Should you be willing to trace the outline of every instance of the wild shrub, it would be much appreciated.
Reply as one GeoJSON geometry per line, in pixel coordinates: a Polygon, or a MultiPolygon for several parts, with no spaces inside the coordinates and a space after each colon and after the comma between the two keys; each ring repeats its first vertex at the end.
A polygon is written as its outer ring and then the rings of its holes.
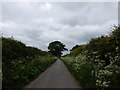
{"type": "MultiPolygon", "coordinates": [[[[54,63],[55,59],[49,52],[43,51],[38,49],[34,47],[29,47],[22,43],[22,42],[15,40],[14,40],[10,38],[4,38],[3,36],[2,41],[2,52],[3,50],[2,59],[2,75],[3,73],[2,80],[2,88],[6,90],[14,90],[12,89],[18,90],[22,88],[32,80],[38,76],[41,73],[45,70],[51,65],[54,63]]],[[[1,70],[0,72],[1,74],[1,70]]]]}
{"type": "Polygon", "coordinates": [[[78,45],[80,46],[76,48],[72,50],[71,50],[70,54],[69,54],[62,58],[64,62],[69,69],[74,75],[83,87],[88,88],[96,88],[102,90],[100,89],[111,88],[120,88],[120,26],[114,26],[112,32],[111,31],[110,35],[104,36],[103,35],[100,37],[91,39],[89,42],[89,43],[82,45],[78,45]]]}

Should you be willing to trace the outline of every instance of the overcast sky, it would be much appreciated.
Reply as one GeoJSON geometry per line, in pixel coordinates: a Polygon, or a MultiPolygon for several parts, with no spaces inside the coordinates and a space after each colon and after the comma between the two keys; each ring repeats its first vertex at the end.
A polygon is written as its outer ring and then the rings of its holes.
{"type": "Polygon", "coordinates": [[[111,30],[110,28],[113,24],[117,25],[118,21],[118,3],[116,2],[81,2],[77,3],[73,2],[48,3],[34,2],[5,2],[3,3],[2,4],[2,23],[2,30],[3,36],[8,37],[9,37],[13,36],[16,40],[20,40],[21,41],[27,45],[33,46],[43,50],[47,50],[47,47],[50,42],[58,40],[65,44],[68,49],[71,49],[74,45],[87,43],[91,38],[94,38],[99,36],[108,34],[111,30]]]}

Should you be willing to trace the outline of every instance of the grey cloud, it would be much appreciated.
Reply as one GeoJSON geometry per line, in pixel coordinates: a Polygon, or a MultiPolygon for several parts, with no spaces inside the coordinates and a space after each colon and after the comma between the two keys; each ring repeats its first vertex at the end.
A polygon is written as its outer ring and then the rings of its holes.
{"type": "Polygon", "coordinates": [[[110,31],[109,29],[112,24],[117,24],[117,9],[116,7],[117,3],[103,3],[99,2],[99,3],[92,2],[82,3],[84,2],[74,3],[36,3],[38,2],[31,3],[33,2],[19,3],[12,2],[10,3],[4,2],[3,5],[2,13],[3,17],[3,21],[1,22],[3,26],[3,35],[7,37],[9,37],[13,35],[15,39],[20,40],[26,44],[27,45],[38,47],[39,49],[46,50],[49,43],[53,41],[58,40],[62,42],[66,45],[68,49],[71,49],[74,45],[79,44],[87,43],[90,39],[90,38],[94,38],[99,36],[102,34],[106,34],[110,31]]]}
{"type": "MultiPolygon", "coordinates": [[[[78,10],[78,6],[75,4],[76,5],[72,4],[74,5],[74,9],[76,6],[76,9],[73,10],[75,11],[72,11],[72,15],[71,17],[68,17],[59,21],[63,22],[61,23],[72,25],[70,26],[80,25],[84,25],[89,24],[87,25],[92,24],[102,24],[107,23],[105,22],[113,19],[114,20],[116,16],[116,19],[118,15],[117,12],[117,8],[114,6],[118,4],[116,3],[107,3],[109,2],[104,3],[100,3],[96,2],[97,3],[80,3],[79,5],[80,7],[83,6],[83,8],[79,8],[78,10]]],[[[69,16],[69,14],[67,15],[69,16]]]]}

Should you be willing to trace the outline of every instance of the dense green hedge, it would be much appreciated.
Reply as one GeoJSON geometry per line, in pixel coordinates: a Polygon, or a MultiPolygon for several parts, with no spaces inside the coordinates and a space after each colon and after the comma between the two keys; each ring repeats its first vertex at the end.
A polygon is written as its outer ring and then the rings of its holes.
{"type": "Polygon", "coordinates": [[[98,61],[96,62],[100,64],[95,65],[93,61],[92,63],[85,55],[78,55],[77,57],[67,56],[68,57],[63,57],[62,59],[65,64],[71,72],[79,82],[82,87],[85,88],[89,88],[87,89],[93,88],[97,88],[99,90],[104,90],[105,88],[116,89],[120,88],[120,65],[117,64],[120,64],[120,57],[115,59],[112,63],[108,65],[103,67],[103,66],[102,62],[98,61]]]}
{"type": "Polygon", "coordinates": [[[2,52],[3,50],[2,57],[2,75],[3,73],[2,80],[2,88],[6,90],[17,90],[22,88],[32,80],[38,76],[41,73],[45,70],[51,65],[55,62],[55,58],[48,52],[40,50],[34,47],[27,47],[26,45],[19,41],[11,39],[12,38],[4,38],[3,36],[2,41],[2,52]]]}
{"type": "Polygon", "coordinates": [[[71,54],[66,55],[62,58],[64,62],[69,69],[74,75],[83,87],[88,88],[99,88],[97,89],[111,88],[115,89],[116,88],[120,88],[120,26],[114,26],[112,31],[109,35],[91,39],[89,42],[89,43],[83,45],[79,45],[79,47],[75,48],[72,49],[70,53],[71,54]]]}
{"type": "Polygon", "coordinates": [[[71,72],[73,75],[74,77],[75,75],[76,80],[78,80],[82,88],[84,87],[85,88],[95,88],[95,77],[91,72],[95,70],[94,65],[94,64],[87,60],[86,56],[80,55],[76,57],[69,56],[65,57],[62,58],[62,59],[65,64],[71,72]]]}
{"type": "Polygon", "coordinates": [[[87,56],[89,56],[88,58],[89,60],[93,60],[93,62],[97,59],[102,60],[104,61],[104,65],[106,66],[110,64],[110,62],[114,61],[116,57],[116,56],[120,56],[120,26],[115,26],[111,29],[113,29],[111,33],[110,34],[110,35],[103,36],[103,35],[100,37],[96,38],[92,38],[89,42],[89,43],[82,45],[78,45],[80,46],[76,48],[71,50],[70,54],[66,55],[67,56],[76,56],[80,54],[84,54],[84,51],[87,51],[87,56]]]}
{"type": "Polygon", "coordinates": [[[11,67],[7,68],[6,66],[7,65],[3,63],[3,75],[2,79],[3,79],[2,83],[3,87],[2,88],[6,90],[18,90],[24,87],[32,80],[33,80],[41,73],[45,70],[51,65],[55,62],[55,58],[53,57],[47,56],[49,57],[43,56],[44,57],[40,56],[42,57],[35,58],[28,62],[25,62],[21,59],[18,60],[20,61],[13,61],[11,67]]]}
{"type": "Polygon", "coordinates": [[[34,47],[29,47],[28,45],[28,47],[23,43],[19,41],[11,39],[12,38],[6,38],[2,37],[2,58],[4,63],[6,63],[16,60],[20,58],[26,58],[26,61],[28,59],[29,60],[36,57],[37,56],[42,56],[51,55],[51,54],[45,51],[40,50],[34,47]]]}

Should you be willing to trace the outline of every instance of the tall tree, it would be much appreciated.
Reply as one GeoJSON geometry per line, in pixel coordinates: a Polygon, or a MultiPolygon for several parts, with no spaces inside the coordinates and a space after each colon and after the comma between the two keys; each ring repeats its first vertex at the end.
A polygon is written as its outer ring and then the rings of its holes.
{"type": "Polygon", "coordinates": [[[62,52],[69,49],[65,48],[65,45],[59,41],[53,41],[55,42],[51,42],[48,47],[49,52],[53,54],[55,56],[60,57],[63,53],[62,52]]]}

